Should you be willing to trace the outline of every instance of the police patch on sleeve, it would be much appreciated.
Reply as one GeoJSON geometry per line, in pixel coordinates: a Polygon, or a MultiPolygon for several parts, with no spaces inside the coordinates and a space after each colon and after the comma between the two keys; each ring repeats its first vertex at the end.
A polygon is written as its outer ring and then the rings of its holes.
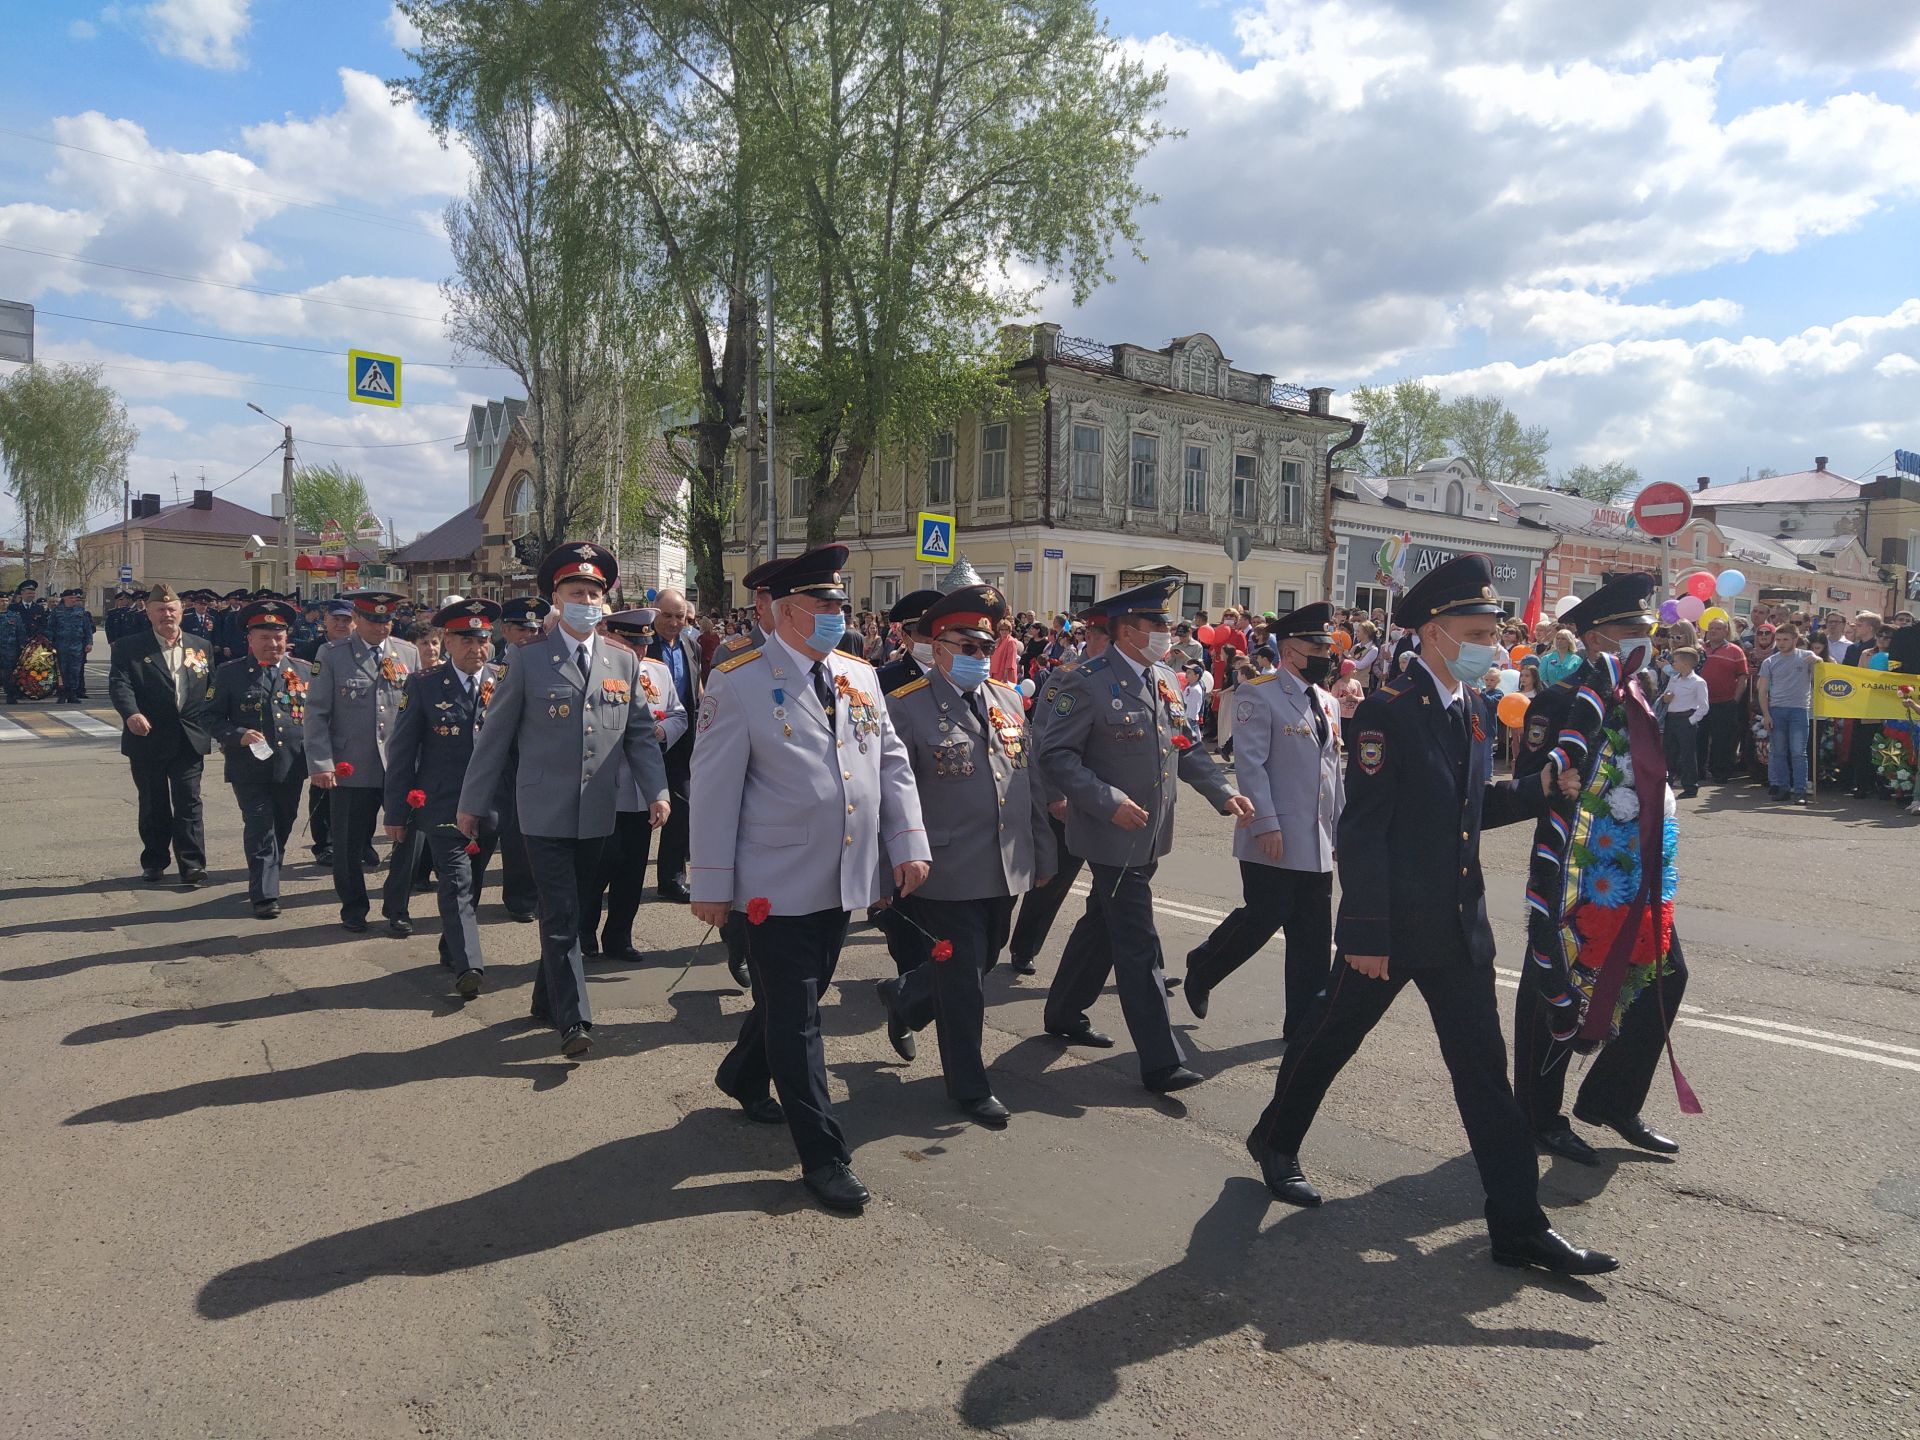
{"type": "Polygon", "coordinates": [[[1548,720],[1544,713],[1533,717],[1527,721],[1524,740],[1527,749],[1538,749],[1544,747],[1547,738],[1548,720]]]}
{"type": "Polygon", "coordinates": [[[1356,752],[1358,764],[1362,772],[1370,776],[1379,774],[1384,765],[1384,733],[1376,730],[1360,732],[1356,738],[1356,752]]]}
{"type": "Polygon", "coordinates": [[[1060,716],[1067,716],[1074,706],[1075,698],[1072,693],[1060,695],[1054,706],[1054,712],[1060,716]]]}
{"type": "Polygon", "coordinates": [[[709,730],[716,717],[719,706],[719,697],[710,692],[703,696],[700,707],[697,729],[702,732],[709,730]]]}
{"type": "Polygon", "coordinates": [[[1253,719],[1255,714],[1255,709],[1252,701],[1241,701],[1236,707],[1235,713],[1237,721],[1247,721],[1253,719]]]}

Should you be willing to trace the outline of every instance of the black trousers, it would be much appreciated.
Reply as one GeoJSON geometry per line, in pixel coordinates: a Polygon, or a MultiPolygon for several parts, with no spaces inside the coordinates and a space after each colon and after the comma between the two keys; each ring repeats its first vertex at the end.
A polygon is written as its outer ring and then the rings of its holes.
{"type": "Polygon", "coordinates": [[[331,805],[330,792],[310,783],[307,792],[309,827],[313,851],[317,855],[330,849],[331,821],[331,805]]]}
{"type": "Polygon", "coordinates": [[[694,734],[690,729],[677,743],[663,752],[671,806],[670,817],[660,833],[658,856],[657,884],[664,885],[673,882],[685,883],[689,852],[689,807],[690,771],[694,734]]]}
{"type": "Polygon", "coordinates": [[[1537,1201],[1538,1172],[1533,1139],[1508,1082],[1506,1050],[1495,997],[1493,966],[1469,964],[1463,954],[1459,963],[1394,973],[1381,980],[1367,978],[1340,961],[1324,995],[1303,1019],[1297,1041],[1286,1048],[1272,1100],[1256,1125],[1253,1138],[1282,1153],[1295,1156],[1332,1082],[1410,979],[1427,1004],[1486,1195],[1486,1222],[1495,1239],[1531,1234],[1547,1228],[1548,1222],[1537,1201]]]}
{"type": "Polygon", "coordinates": [[[1294,871],[1244,860],[1240,862],[1244,901],[1187,958],[1186,986],[1210,991],[1271,940],[1276,932],[1285,931],[1285,1014],[1282,1037],[1290,1040],[1331,974],[1333,940],[1332,873],[1294,871]]]}
{"type": "Polygon", "coordinates": [[[646,873],[653,832],[646,812],[621,811],[616,814],[615,830],[603,848],[601,865],[592,885],[582,896],[580,925],[582,942],[597,941],[598,948],[611,954],[631,946],[633,924],[644,895],[646,873]],[[605,926],[601,926],[603,896],[605,907],[605,926]]]}
{"type": "Polygon", "coordinates": [[[56,651],[60,693],[63,700],[76,701],[86,698],[85,681],[85,652],[79,649],[63,650],[56,651]]]}
{"type": "Polygon", "coordinates": [[[607,837],[575,838],[523,835],[522,839],[537,891],[541,954],[530,1013],[564,1031],[577,1023],[592,1025],[580,941],[580,896],[597,878],[607,837]]]}
{"type": "Polygon", "coordinates": [[[956,1100],[980,1099],[992,1093],[982,1054],[985,1004],[984,979],[1006,945],[1012,925],[1015,899],[1011,896],[960,901],[927,899],[912,894],[894,902],[909,918],[936,939],[950,941],[954,953],[944,962],[928,958],[904,975],[899,998],[900,1014],[915,1031],[935,1022],[947,1093],[956,1100]]]}
{"type": "Polygon", "coordinates": [[[828,1089],[818,1003],[832,981],[849,923],[848,911],[826,910],[798,916],[769,916],[759,925],[741,924],[753,995],[753,1007],[744,1019],[737,1040],[715,1075],[720,1090],[745,1104],[766,1097],[770,1085],[779,1098],[803,1171],[850,1158],[844,1136],[834,1117],[828,1089]]]}
{"type": "MultiPolygon", "coordinates": [[[[1645,1104],[1670,1029],[1687,988],[1688,970],[1677,933],[1671,950],[1671,972],[1637,995],[1622,1020],[1619,1035],[1606,1044],[1588,1066],[1576,1100],[1579,1107],[1621,1119],[1639,1114],[1645,1104]]],[[[1522,1112],[1535,1131],[1567,1128],[1569,1122],[1562,1113],[1568,1068],[1578,1062],[1567,1046],[1554,1044],[1549,1027],[1554,1008],[1546,1003],[1534,978],[1541,970],[1529,961],[1523,972],[1516,999],[1513,1089],[1522,1112]]]]}
{"type": "Polygon", "coordinates": [[[1010,940],[1011,954],[1019,961],[1031,961],[1042,948],[1059,911],[1085,863],[1067,849],[1064,823],[1049,814],[1049,823],[1053,831],[1059,863],[1059,869],[1047,885],[1030,890],[1022,900],[1010,940]]]}
{"type": "Polygon", "coordinates": [[[233,788],[243,821],[243,846],[248,868],[249,900],[255,905],[278,900],[280,893],[280,871],[284,861],[287,844],[298,817],[302,786],[306,783],[303,773],[295,770],[279,783],[233,783],[233,788]]]}
{"type": "Polygon", "coordinates": [[[1873,759],[1873,747],[1881,734],[1882,728],[1880,722],[1854,721],[1846,770],[1846,782],[1856,796],[1872,796],[1878,792],[1878,778],[1873,759]]]}
{"type": "Polygon", "coordinates": [[[1740,700],[1710,703],[1708,714],[1701,726],[1696,753],[1700,774],[1722,782],[1731,777],[1737,768],[1739,735],[1744,708],[1740,700]]]}
{"type": "Polygon", "coordinates": [[[168,757],[160,758],[142,754],[128,758],[138,797],[138,830],[142,844],[141,868],[165,870],[171,855],[183,870],[205,868],[204,827],[201,793],[204,756],[184,746],[168,757]]]}
{"type": "Polygon", "coordinates": [[[1143,1075],[1181,1063],[1186,1056],[1173,1032],[1164,985],[1162,949],[1154,922],[1151,882],[1158,863],[1123,868],[1090,863],[1092,889],[1085,914],[1072,935],[1049,993],[1045,1013],[1048,1029],[1072,1028],[1097,999],[1111,971],[1143,1075]]]}
{"type": "Polygon", "coordinates": [[[502,902],[511,915],[526,916],[534,914],[538,907],[538,894],[531,863],[518,820],[517,809],[509,782],[500,812],[498,852],[502,863],[502,902]]]}
{"type": "MultiPolygon", "coordinates": [[[[332,874],[343,920],[365,920],[370,908],[363,856],[371,842],[382,811],[383,791],[375,786],[347,786],[336,784],[331,791],[330,835],[333,853],[332,874]]],[[[382,885],[382,914],[387,918],[408,918],[413,869],[412,834],[396,846],[382,885]]]]}
{"type": "Polygon", "coordinates": [[[439,951],[441,963],[457,976],[469,970],[484,970],[479,938],[476,911],[487,865],[495,848],[498,833],[483,828],[478,838],[479,854],[466,854],[466,837],[453,828],[433,827],[425,833],[426,847],[431,851],[437,878],[438,911],[443,925],[439,951]]]}
{"type": "Polygon", "coordinates": [[[898,907],[900,898],[897,893],[890,904],[870,907],[866,913],[867,920],[884,938],[890,958],[896,967],[896,974],[903,978],[929,960],[929,942],[909,924],[900,918],[898,907]]]}
{"type": "Polygon", "coordinates": [[[1699,778],[1698,753],[1698,732],[1705,723],[1704,719],[1699,726],[1694,723],[1692,712],[1668,715],[1663,720],[1663,744],[1670,781],[1677,790],[1697,789],[1699,778]]]}

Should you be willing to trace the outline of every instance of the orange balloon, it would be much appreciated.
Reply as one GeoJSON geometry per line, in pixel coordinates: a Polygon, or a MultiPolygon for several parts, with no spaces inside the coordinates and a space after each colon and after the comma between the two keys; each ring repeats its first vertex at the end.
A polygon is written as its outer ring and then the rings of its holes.
{"type": "Polygon", "coordinates": [[[1499,703],[1497,711],[1499,720],[1510,728],[1520,728],[1524,723],[1530,701],[1528,696],[1516,692],[1504,696],[1499,703]]]}
{"type": "Polygon", "coordinates": [[[1509,648],[1510,663],[1517,666],[1519,661],[1533,654],[1531,647],[1525,644],[1520,644],[1509,648]]]}

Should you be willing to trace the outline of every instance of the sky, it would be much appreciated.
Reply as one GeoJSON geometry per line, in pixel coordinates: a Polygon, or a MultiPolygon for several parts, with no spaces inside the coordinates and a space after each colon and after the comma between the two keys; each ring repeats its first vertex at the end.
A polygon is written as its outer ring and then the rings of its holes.
{"type": "MultiPolygon", "coordinates": [[[[1112,281],[1076,310],[1063,291],[1043,290],[1037,314],[1080,336],[1156,346],[1206,330],[1239,367],[1338,389],[1416,375],[1449,394],[1494,393],[1553,436],[1552,468],[1624,459],[1650,480],[1810,468],[1817,453],[1852,477],[1888,471],[1894,448],[1920,449],[1920,6],[1879,0],[1581,0],[1299,0],[1246,5],[1107,0],[1103,13],[1133,54],[1167,73],[1164,122],[1184,132],[1146,159],[1142,178],[1160,199],[1140,215],[1146,259],[1117,258],[1112,281]]],[[[511,376],[449,346],[439,285],[452,271],[439,215],[465,186],[469,165],[385,86],[405,71],[405,27],[388,0],[140,0],[105,6],[81,2],[23,8],[9,22],[9,85],[0,92],[0,297],[36,305],[40,359],[100,363],[142,431],[131,479],[168,502],[203,484],[263,511],[276,487],[278,427],[246,408],[249,400],[294,427],[301,461],[357,468],[403,541],[465,506],[465,460],[454,449],[471,403],[517,391],[511,376]],[[405,405],[393,411],[347,401],[347,348],[402,355],[405,405]]],[[[18,539],[18,517],[0,500],[0,528],[18,539]]]]}

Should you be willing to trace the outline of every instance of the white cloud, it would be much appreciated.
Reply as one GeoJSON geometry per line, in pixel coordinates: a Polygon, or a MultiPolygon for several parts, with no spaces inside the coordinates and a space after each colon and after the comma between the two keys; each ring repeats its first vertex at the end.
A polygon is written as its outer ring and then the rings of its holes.
{"type": "Polygon", "coordinates": [[[147,31],[161,53],[211,69],[237,69],[245,62],[238,45],[250,26],[249,0],[158,0],[143,11],[147,31]]]}
{"type": "Polygon", "coordinates": [[[83,18],[77,18],[69,22],[67,29],[68,37],[76,41],[90,41],[98,35],[98,27],[92,22],[83,18]]]}
{"type": "Polygon", "coordinates": [[[358,208],[369,208],[369,202],[423,196],[450,197],[464,192],[472,165],[466,151],[459,146],[443,147],[413,103],[394,104],[381,78],[344,67],[338,71],[344,100],[341,108],[310,120],[292,119],[249,126],[243,133],[248,146],[263,157],[263,169],[279,188],[293,188],[296,193],[357,202],[358,208]]]}
{"type": "Polygon", "coordinates": [[[411,50],[417,48],[421,40],[421,30],[400,9],[396,2],[386,18],[385,26],[388,37],[398,50],[411,50]]]}
{"type": "Polygon", "coordinates": [[[1730,325],[1740,320],[1741,306],[1725,298],[1709,298],[1683,305],[1627,303],[1612,295],[1579,289],[1507,286],[1495,297],[1483,297],[1467,310],[1473,322],[1490,331],[1531,336],[1552,345],[1580,344],[1592,341],[1667,334],[1681,329],[1730,325]]]}

